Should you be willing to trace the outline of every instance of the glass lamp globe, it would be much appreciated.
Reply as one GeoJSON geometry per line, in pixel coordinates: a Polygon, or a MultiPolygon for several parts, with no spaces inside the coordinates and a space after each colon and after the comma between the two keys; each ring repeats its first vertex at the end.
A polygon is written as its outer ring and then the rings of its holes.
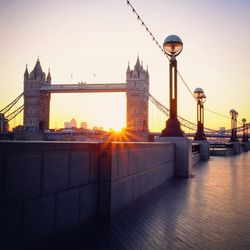
{"type": "Polygon", "coordinates": [[[233,109],[232,108],[229,112],[229,113],[231,116],[235,114],[237,112],[233,109]]]}
{"type": "Polygon", "coordinates": [[[163,45],[164,51],[170,56],[176,56],[180,54],[183,48],[183,43],[181,39],[177,36],[175,35],[171,35],[165,38],[163,45]]]}
{"type": "Polygon", "coordinates": [[[201,99],[206,98],[206,96],[203,90],[203,89],[198,87],[198,89],[197,87],[194,91],[194,95],[196,98],[197,99],[201,99]]]}

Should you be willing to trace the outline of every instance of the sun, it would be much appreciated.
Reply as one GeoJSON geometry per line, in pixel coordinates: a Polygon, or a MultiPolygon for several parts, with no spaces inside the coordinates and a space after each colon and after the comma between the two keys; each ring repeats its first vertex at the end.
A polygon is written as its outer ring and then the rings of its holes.
{"type": "Polygon", "coordinates": [[[116,127],[112,128],[114,127],[110,128],[109,127],[109,132],[116,133],[122,133],[124,129],[125,128],[117,127],[119,126],[116,127]]]}

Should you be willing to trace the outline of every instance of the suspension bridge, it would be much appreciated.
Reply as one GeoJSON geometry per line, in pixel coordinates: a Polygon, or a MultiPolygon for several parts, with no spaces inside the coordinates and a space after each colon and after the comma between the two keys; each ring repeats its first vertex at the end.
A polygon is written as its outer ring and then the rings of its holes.
{"type": "MultiPolygon", "coordinates": [[[[138,109],[148,109],[148,99],[165,117],[165,121],[170,115],[170,110],[161,103],[157,98],[150,94],[149,89],[146,91],[141,91],[137,88],[131,87],[134,83],[136,85],[138,84],[146,90],[149,86],[149,82],[145,82],[146,78],[148,81],[148,72],[142,69],[144,68],[140,64],[138,57],[134,70],[127,69],[127,76],[126,83],[120,83],[98,84],[94,83],[62,84],[51,84],[51,79],[50,72],[48,73],[46,82],[45,73],[42,71],[39,59],[30,75],[26,67],[24,78],[24,92],[22,93],[10,103],[0,111],[0,132],[8,131],[8,124],[19,115],[23,114],[24,117],[23,126],[27,128],[33,128],[34,130],[49,129],[49,104],[50,94],[55,93],[76,93],[121,92],[127,93],[127,121],[126,128],[138,132],[148,132],[148,114],[138,113],[138,109]],[[140,103],[139,108],[134,107],[139,103],[132,97],[138,94],[144,100],[140,103]],[[40,82],[35,93],[32,88],[38,77],[40,77],[40,82]],[[20,101],[23,96],[24,98],[23,104],[16,108],[16,104],[20,101]],[[34,100],[39,103],[43,103],[38,111],[34,100]],[[135,79],[138,77],[140,78],[142,73],[145,79],[135,79]],[[34,117],[34,112],[41,114],[34,117]],[[144,98],[146,97],[146,105],[144,98]]],[[[165,52],[163,47],[158,40],[149,27],[136,10],[130,1],[126,1],[127,6],[131,9],[137,20],[144,29],[158,49],[162,52],[165,57],[170,61],[169,55],[165,52]]],[[[223,130],[223,131],[211,128],[204,127],[204,131],[208,137],[230,137],[231,129],[223,130]]],[[[189,136],[193,135],[190,131],[197,131],[197,124],[184,118],[185,117],[177,116],[183,129],[189,130],[189,136]]],[[[181,73],[177,69],[177,75],[186,88],[189,94],[195,98],[193,93],[181,73]]],[[[249,123],[244,125],[237,120],[238,127],[233,130],[240,133],[250,127],[249,123]]],[[[211,109],[205,108],[205,110],[221,117],[232,119],[211,109]]]]}
{"type": "MultiPolygon", "coordinates": [[[[126,83],[112,84],[85,84],[54,84],[49,86],[43,85],[40,90],[43,91],[51,93],[75,93],[76,91],[82,93],[91,92],[89,93],[102,92],[126,92],[126,83]]],[[[24,104],[20,104],[15,110],[16,104],[22,102],[23,93],[22,93],[16,97],[16,98],[3,108],[0,111],[1,117],[0,115],[1,132],[7,132],[7,124],[14,119],[24,111],[24,104]]],[[[223,131],[205,127],[204,130],[207,137],[211,137],[216,138],[216,137],[223,138],[229,138],[231,135],[231,129],[223,130],[223,131]]],[[[170,110],[159,101],[152,95],[148,93],[149,100],[163,115],[164,113],[166,120],[169,116],[170,110]]],[[[197,129],[197,124],[186,119],[180,116],[177,116],[180,122],[182,127],[192,131],[195,131],[192,133],[185,133],[191,137],[194,133],[197,129]]],[[[244,128],[241,124],[241,126],[237,127],[237,132],[242,132],[244,128]]],[[[160,131],[158,132],[153,132],[150,134],[160,135],[160,131]]],[[[250,127],[250,124],[246,124],[246,129],[250,127]]]]}

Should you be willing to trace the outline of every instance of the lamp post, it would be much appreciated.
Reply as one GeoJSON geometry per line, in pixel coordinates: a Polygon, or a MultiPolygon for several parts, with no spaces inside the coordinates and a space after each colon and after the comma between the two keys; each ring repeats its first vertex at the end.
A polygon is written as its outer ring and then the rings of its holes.
{"type": "Polygon", "coordinates": [[[194,91],[194,95],[197,101],[197,131],[194,137],[194,140],[207,140],[204,131],[204,104],[206,100],[206,96],[202,88],[196,88],[194,91]]]}
{"type": "Polygon", "coordinates": [[[247,138],[248,140],[246,133],[246,120],[247,122],[246,118],[242,118],[243,128],[243,135],[242,142],[247,142],[248,141],[247,138]]]}
{"type": "Polygon", "coordinates": [[[231,116],[231,137],[229,141],[231,142],[238,141],[237,134],[237,122],[238,112],[236,110],[232,109],[229,112],[229,113],[231,116]]]}
{"type": "Polygon", "coordinates": [[[249,142],[248,137],[248,128],[250,124],[249,122],[247,125],[246,123],[246,141],[249,142]]]}
{"type": "Polygon", "coordinates": [[[178,56],[181,52],[183,48],[183,43],[181,39],[177,36],[175,35],[170,35],[164,40],[163,47],[165,52],[169,57],[170,55],[169,72],[169,80],[170,112],[170,116],[168,120],[166,122],[166,126],[164,130],[162,130],[161,138],[162,137],[184,137],[185,135],[183,131],[181,130],[180,123],[177,117],[177,63],[176,56],[178,56]]]}

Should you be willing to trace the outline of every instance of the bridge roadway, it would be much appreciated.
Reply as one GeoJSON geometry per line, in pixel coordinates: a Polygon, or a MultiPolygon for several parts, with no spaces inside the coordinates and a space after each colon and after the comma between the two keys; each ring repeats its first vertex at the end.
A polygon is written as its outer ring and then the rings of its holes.
{"type": "Polygon", "coordinates": [[[93,84],[79,83],[77,84],[57,84],[47,85],[43,85],[40,87],[40,91],[44,92],[55,93],[73,93],[100,92],[126,92],[126,83],[115,83],[109,84],[105,83],[101,84],[93,84]]]}
{"type": "Polygon", "coordinates": [[[117,249],[187,249],[191,248],[198,249],[250,249],[250,156],[250,152],[238,156],[222,157],[211,157],[210,161],[201,163],[195,166],[193,170],[193,178],[185,179],[172,179],[163,186],[153,191],[137,202],[124,209],[120,214],[116,215],[110,223],[84,225],[76,231],[59,236],[53,243],[42,245],[40,249],[117,249]]]}

